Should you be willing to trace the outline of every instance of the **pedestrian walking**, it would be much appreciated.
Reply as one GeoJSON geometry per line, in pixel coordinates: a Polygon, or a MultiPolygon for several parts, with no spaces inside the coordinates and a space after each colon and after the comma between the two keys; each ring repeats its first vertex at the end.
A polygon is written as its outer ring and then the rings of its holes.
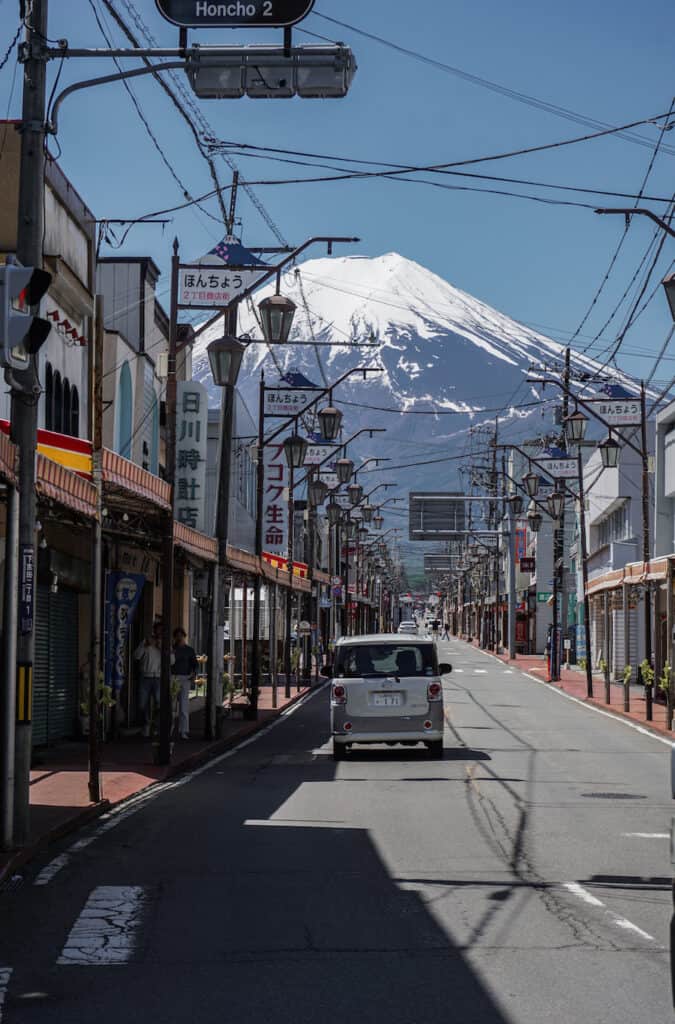
{"type": "Polygon", "coordinates": [[[139,712],[143,720],[143,737],[149,737],[152,717],[151,701],[154,701],[155,708],[159,708],[161,665],[160,632],[155,626],[150,638],[144,638],[137,648],[134,653],[134,659],[140,663],[141,676],[138,702],[139,712]]]}
{"type": "Polygon", "coordinates": [[[174,647],[173,652],[173,668],[172,673],[179,685],[179,734],[181,739],[189,739],[189,695],[191,684],[195,678],[197,669],[197,660],[195,650],[185,642],[187,635],[183,627],[176,627],[173,632],[174,647]]]}
{"type": "Polygon", "coordinates": [[[443,634],[442,639],[448,641],[449,641],[450,637],[449,632],[449,623],[445,622],[447,623],[444,623],[443,634]]]}

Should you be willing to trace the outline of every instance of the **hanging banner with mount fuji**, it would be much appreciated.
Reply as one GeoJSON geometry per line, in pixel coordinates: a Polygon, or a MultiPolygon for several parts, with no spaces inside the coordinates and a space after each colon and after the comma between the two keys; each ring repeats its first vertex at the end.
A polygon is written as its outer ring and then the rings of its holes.
{"type": "Polygon", "coordinates": [[[223,308],[262,281],[270,268],[233,237],[226,237],[208,253],[194,264],[181,264],[179,269],[178,298],[179,308],[223,308]]]}
{"type": "Polygon", "coordinates": [[[165,19],[179,26],[190,28],[211,27],[215,28],[252,27],[266,27],[270,28],[291,26],[304,19],[310,12],[316,0],[227,0],[227,2],[212,2],[212,0],[156,0],[157,8],[165,19]]]}

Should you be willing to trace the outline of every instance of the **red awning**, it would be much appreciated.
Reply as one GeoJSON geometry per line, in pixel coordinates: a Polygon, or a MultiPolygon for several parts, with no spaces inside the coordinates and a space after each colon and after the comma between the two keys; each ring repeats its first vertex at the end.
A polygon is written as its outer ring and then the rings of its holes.
{"type": "Polygon", "coordinates": [[[105,447],[102,452],[102,462],[103,484],[112,484],[136,496],[151,502],[166,511],[171,509],[171,492],[170,485],[155,475],[105,447]]]}
{"type": "Polygon", "coordinates": [[[211,562],[218,562],[218,543],[216,539],[208,536],[184,524],[174,521],[174,541],[177,546],[202,559],[211,562]]]}

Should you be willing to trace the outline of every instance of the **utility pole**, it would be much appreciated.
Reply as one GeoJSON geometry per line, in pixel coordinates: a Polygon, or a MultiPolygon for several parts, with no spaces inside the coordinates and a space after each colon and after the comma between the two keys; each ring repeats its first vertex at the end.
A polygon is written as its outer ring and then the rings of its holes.
{"type": "MultiPolygon", "coordinates": [[[[35,636],[34,631],[35,520],[36,516],[35,474],[39,386],[36,357],[32,356],[27,370],[6,372],[6,379],[11,388],[11,438],[20,450],[19,476],[19,514],[18,535],[20,570],[12,605],[4,610],[6,623],[18,620],[15,671],[6,684],[16,686],[18,695],[15,734],[14,845],[24,846],[29,836],[29,796],[32,735],[32,688],[35,636]],[[17,617],[14,600],[21,611],[17,617]]],[[[45,166],[46,62],[45,47],[48,36],[48,0],[33,0],[25,9],[26,38],[22,53],[24,72],[21,130],[21,159],[17,235],[17,259],[23,266],[41,268],[43,257],[45,166]]]]}
{"type": "MultiPolygon", "coordinates": [[[[640,395],[641,411],[641,454],[642,476],[642,534],[643,548],[642,555],[645,566],[645,572],[650,559],[650,541],[649,518],[650,505],[649,484],[649,460],[647,444],[646,394],[644,381],[641,381],[640,395]]],[[[650,585],[647,581],[644,600],[645,658],[652,665],[652,629],[651,596],[650,585]]],[[[646,708],[646,720],[652,720],[653,714],[653,699],[652,686],[645,686],[646,708]]]]}
{"type": "Polygon", "coordinates": [[[96,516],[92,524],[91,605],[90,657],[89,672],[89,733],[88,738],[89,752],[89,798],[95,803],[101,800],[100,778],[99,729],[99,702],[101,662],[101,644],[102,638],[101,621],[102,567],[102,455],[103,445],[102,428],[103,406],[102,398],[103,370],[104,311],[103,297],[97,294],[95,304],[95,319],[93,353],[90,357],[92,386],[90,399],[92,412],[92,472],[96,498],[96,516]]]}
{"type": "MultiPolygon", "coordinates": [[[[288,559],[289,584],[285,609],[285,656],[284,660],[285,682],[285,698],[289,699],[291,695],[291,643],[292,621],[293,588],[294,530],[294,502],[293,498],[294,478],[294,471],[293,466],[289,464],[288,532],[288,539],[287,543],[288,559]]],[[[299,644],[299,637],[296,631],[296,644],[299,644]]]]}
{"type": "MultiPolygon", "coordinates": [[[[265,379],[263,370],[261,370],[259,390],[258,440],[257,451],[255,545],[255,551],[260,561],[263,548],[264,469],[264,423],[265,379]]],[[[258,700],[258,682],[260,666],[259,649],[261,598],[260,564],[254,581],[253,630],[252,661],[252,688],[249,698],[250,702],[247,711],[251,719],[257,718],[258,700]]],[[[268,596],[270,589],[269,584],[267,590],[268,596]]]]}
{"type": "Polygon", "coordinates": [[[516,518],[512,503],[508,501],[509,539],[509,590],[508,613],[508,654],[510,660],[514,660],[516,656],[516,571],[515,563],[516,553],[516,518]]]}
{"type": "MultiPolygon", "coordinates": [[[[560,518],[554,529],[553,558],[554,599],[553,608],[553,624],[551,650],[551,681],[560,681],[560,655],[561,643],[567,622],[567,598],[565,586],[564,554],[565,550],[565,502],[563,502],[560,518]]],[[[563,426],[560,445],[563,451],[567,453],[567,444],[564,426],[569,413],[570,347],[566,346],[563,376],[563,393],[562,408],[563,426]]]]}

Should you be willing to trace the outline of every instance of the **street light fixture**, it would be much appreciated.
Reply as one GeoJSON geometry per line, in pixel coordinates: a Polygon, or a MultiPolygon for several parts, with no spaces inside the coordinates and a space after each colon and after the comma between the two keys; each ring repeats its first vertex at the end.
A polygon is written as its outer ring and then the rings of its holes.
{"type": "Polygon", "coordinates": [[[379,513],[376,515],[374,515],[372,520],[374,528],[377,530],[381,530],[384,521],[384,517],[379,513]]]}
{"type": "Polygon", "coordinates": [[[675,273],[672,273],[665,278],[662,283],[669,306],[672,319],[675,321],[675,273]]]}
{"type": "Polygon", "coordinates": [[[264,338],[268,344],[285,344],[288,340],[296,308],[295,303],[289,298],[278,294],[267,297],[260,302],[258,306],[264,338]]]}
{"type": "Polygon", "coordinates": [[[293,434],[286,438],[283,443],[284,450],[289,468],[294,469],[298,469],[303,466],[308,444],[306,439],[297,434],[293,434]]]}
{"type": "Polygon", "coordinates": [[[374,510],[374,507],[368,503],[366,503],[361,508],[363,520],[364,524],[368,524],[372,523],[374,510]]]}
{"type": "Polygon", "coordinates": [[[349,499],[352,505],[355,506],[360,502],[363,496],[363,486],[357,483],[353,483],[348,486],[347,490],[349,499]]]}
{"type": "Polygon", "coordinates": [[[331,442],[337,439],[341,428],[343,415],[340,410],[332,406],[326,406],[318,412],[317,416],[321,432],[322,437],[324,441],[331,442]]]}
{"type": "Polygon", "coordinates": [[[535,533],[539,531],[542,521],[542,516],[533,500],[531,501],[528,507],[527,516],[530,529],[535,533]]]}
{"type": "Polygon", "coordinates": [[[620,450],[620,445],[610,436],[598,445],[601,454],[602,464],[603,468],[617,468],[620,450]]]}
{"type": "Polygon", "coordinates": [[[523,505],[523,501],[522,497],[518,494],[514,494],[510,496],[509,501],[514,515],[517,516],[522,513],[523,505]]]}
{"type": "Polygon", "coordinates": [[[523,475],[522,479],[522,483],[529,497],[534,498],[537,494],[539,489],[540,479],[538,474],[532,471],[531,471],[523,475]]]}
{"type": "Polygon", "coordinates": [[[326,512],[330,526],[334,526],[338,524],[341,518],[342,512],[342,507],[333,499],[330,500],[326,506],[326,512]]]}
{"type": "Polygon", "coordinates": [[[340,458],[336,464],[336,473],[340,484],[348,484],[353,474],[354,464],[352,460],[347,458],[340,458]]]}
{"type": "Polygon", "coordinates": [[[548,496],[547,503],[549,514],[553,520],[557,520],[561,517],[564,505],[565,497],[564,492],[555,491],[548,496]]]}
{"type": "Polygon", "coordinates": [[[325,500],[328,488],[326,482],[318,478],[316,478],[309,481],[308,486],[308,495],[309,501],[312,506],[320,506],[325,500]]]}
{"type": "Polygon", "coordinates": [[[588,418],[579,409],[565,419],[564,426],[565,433],[569,443],[579,443],[584,439],[588,422],[588,418]]]}
{"type": "Polygon", "coordinates": [[[348,519],[346,524],[347,536],[351,540],[356,538],[359,527],[358,521],[350,519],[348,519]]]}
{"type": "Polygon", "coordinates": [[[214,382],[218,387],[233,387],[236,383],[245,350],[245,346],[234,337],[230,335],[226,335],[211,342],[207,347],[207,353],[214,382]]]}

